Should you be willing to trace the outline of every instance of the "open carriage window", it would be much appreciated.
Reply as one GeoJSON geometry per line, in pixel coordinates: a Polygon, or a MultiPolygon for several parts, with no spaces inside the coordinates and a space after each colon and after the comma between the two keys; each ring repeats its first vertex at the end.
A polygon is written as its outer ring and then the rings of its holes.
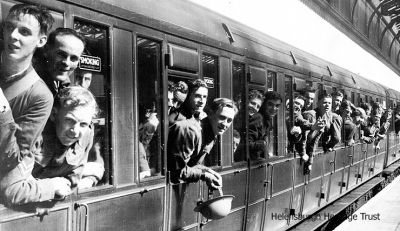
{"type": "Polygon", "coordinates": [[[110,84],[109,55],[110,51],[109,44],[109,34],[108,27],[96,24],[75,18],[74,25],[74,29],[84,37],[86,41],[86,48],[80,60],[78,68],[72,81],[76,84],[86,87],[93,93],[99,106],[100,112],[98,116],[92,120],[94,128],[95,134],[92,151],[90,152],[88,162],[95,161],[104,162],[104,174],[97,184],[107,184],[111,183],[111,168],[110,129],[110,84]]]}
{"type": "Polygon", "coordinates": [[[162,137],[161,133],[162,127],[160,124],[162,114],[161,95],[161,84],[160,80],[161,72],[161,43],[146,38],[138,37],[137,40],[137,72],[138,96],[137,100],[138,104],[138,149],[139,175],[140,179],[148,178],[161,175],[162,159],[162,149],[161,151],[162,137]]]}
{"type": "Polygon", "coordinates": [[[232,91],[233,99],[237,105],[239,111],[234,120],[233,127],[233,146],[232,144],[233,158],[234,162],[246,161],[246,149],[245,143],[246,137],[245,124],[246,112],[245,107],[246,109],[245,101],[246,103],[245,94],[245,64],[237,62],[232,62],[232,81],[233,87],[232,91]]]}
{"type": "MultiPolygon", "coordinates": [[[[202,62],[203,80],[207,85],[208,91],[208,95],[206,109],[207,113],[207,107],[214,99],[219,97],[219,84],[218,86],[219,80],[219,61],[218,56],[213,55],[204,53],[202,55],[202,62]]],[[[206,166],[220,166],[221,155],[220,150],[220,145],[218,141],[218,145],[214,145],[213,149],[210,151],[209,155],[206,156],[205,161],[206,166]]]]}
{"type": "MultiPolygon", "coordinates": [[[[278,135],[277,116],[274,116],[271,120],[271,128],[268,132],[267,136],[269,147],[268,154],[271,156],[278,156],[278,135]]],[[[267,71],[267,91],[277,91],[277,73],[272,71],[267,71]]],[[[267,100],[269,99],[264,99],[267,100]]],[[[283,101],[282,104],[284,103],[283,101]]],[[[282,110],[284,109],[279,109],[282,110]]]]}

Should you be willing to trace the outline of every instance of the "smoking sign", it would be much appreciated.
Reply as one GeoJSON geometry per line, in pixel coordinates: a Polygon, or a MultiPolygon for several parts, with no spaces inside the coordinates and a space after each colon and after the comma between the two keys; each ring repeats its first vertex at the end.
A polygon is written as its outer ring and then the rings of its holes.
{"type": "Polygon", "coordinates": [[[78,66],[80,69],[93,71],[100,72],[101,72],[101,58],[99,57],[86,55],[82,55],[80,58],[79,64],[78,66]]]}
{"type": "Polygon", "coordinates": [[[203,79],[205,82],[207,86],[207,88],[214,88],[214,79],[212,78],[207,77],[203,77],[203,79]]]}

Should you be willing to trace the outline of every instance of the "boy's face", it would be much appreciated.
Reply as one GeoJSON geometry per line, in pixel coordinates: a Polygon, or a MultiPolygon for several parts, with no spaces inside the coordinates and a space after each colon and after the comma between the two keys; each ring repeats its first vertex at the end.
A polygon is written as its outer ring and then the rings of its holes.
{"type": "Polygon", "coordinates": [[[53,112],[55,117],[56,129],[56,133],[59,140],[64,146],[70,146],[81,138],[84,133],[88,129],[95,112],[93,108],[88,106],[79,106],[75,108],[58,108],[60,109],[55,108],[53,112]]]}
{"type": "Polygon", "coordinates": [[[79,62],[80,57],[84,50],[84,45],[82,41],[76,37],[72,35],[58,35],[55,39],[55,44],[49,48],[47,52],[47,56],[49,63],[48,68],[53,80],[58,81],[64,82],[69,80],[69,77],[77,67],[79,62]]]}
{"type": "Polygon", "coordinates": [[[39,23],[35,17],[29,14],[21,14],[17,17],[11,16],[7,17],[3,27],[4,47],[4,54],[7,58],[12,60],[19,61],[29,58],[31,59],[36,48],[44,46],[47,40],[47,36],[40,33],[40,27],[39,23]]]}

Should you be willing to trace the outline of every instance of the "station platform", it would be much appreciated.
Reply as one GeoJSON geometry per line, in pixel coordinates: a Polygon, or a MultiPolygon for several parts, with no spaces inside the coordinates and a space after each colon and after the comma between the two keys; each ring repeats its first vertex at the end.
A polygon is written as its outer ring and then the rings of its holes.
{"type": "Polygon", "coordinates": [[[379,230],[384,231],[395,231],[400,230],[400,177],[396,177],[393,181],[384,188],[377,194],[366,203],[358,209],[355,213],[351,215],[342,223],[333,230],[337,231],[346,231],[350,230],[373,231],[379,230]]]}

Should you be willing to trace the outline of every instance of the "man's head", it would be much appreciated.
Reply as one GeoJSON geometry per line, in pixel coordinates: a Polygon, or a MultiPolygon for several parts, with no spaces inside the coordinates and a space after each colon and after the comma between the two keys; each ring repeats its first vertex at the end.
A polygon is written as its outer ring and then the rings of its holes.
{"type": "Polygon", "coordinates": [[[60,90],[55,99],[52,115],[52,119],[56,125],[56,133],[59,140],[64,146],[69,146],[79,140],[89,127],[91,121],[96,115],[98,110],[96,100],[90,91],[80,86],[72,86],[60,90]]]}
{"type": "Polygon", "coordinates": [[[175,108],[179,108],[186,99],[188,94],[188,86],[185,82],[181,81],[179,81],[179,82],[175,84],[175,88],[173,94],[173,105],[175,108]]]}
{"type": "Polygon", "coordinates": [[[265,115],[272,117],[276,115],[278,112],[282,102],[282,98],[280,94],[274,91],[269,91],[265,93],[264,98],[263,109],[262,113],[265,115]]]}
{"type": "Polygon", "coordinates": [[[239,132],[235,129],[233,129],[233,152],[235,152],[236,151],[238,146],[239,146],[241,138],[239,132]]]}
{"type": "Polygon", "coordinates": [[[375,102],[372,104],[371,113],[372,114],[376,115],[377,114],[381,114],[381,116],[384,111],[383,107],[379,102],[375,102]]]}
{"type": "Polygon", "coordinates": [[[364,109],[364,110],[366,114],[366,116],[369,116],[371,112],[371,105],[368,103],[363,103],[359,106],[363,109],[364,109]]]}
{"type": "Polygon", "coordinates": [[[353,113],[353,119],[355,124],[358,125],[365,121],[366,115],[365,110],[360,107],[356,107],[356,108],[353,113]]]}
{"type": "Polygon", "coordinates": [[[48,62],[46,67],[50,75],[52,80],[64,82],[70,79],[69,77],[77,67],[81,56],[84,50],[85,46],[85,41],[83,37],[78,33],[74,30],[69,28],[57,28],[56,30],[50,33],[46,47],[45,56],[48,62]]]}
{"type": "Polygon", "coordinates": [[[315,96],[315,90],[311,89],[312,88],[308,88],[306,89],[302,92],[305,102],[304,108],[308,109],[312,108],[315,96]]]}
{"type": "Polygon", "coordinates": [[[322,93],[318,98],[318,109],[322,115],[323,114],[329,112],[332,110],[332,97],[331,95],[327,93],[322,93]]]}
{"type": "Polygon", "coordinates": [[[249,97],[248,95],[249,103],[248,108],[249,112],[249,116],[252,116],[260,110],[261,105],[262,105],[264,100],[264,96],[260,91],[256,90],[253,90],[249,91],[249,97]]]}
{"type": "Polygon", "coordinates": [[[300,94],[299,96],[295,96],[293,100],[293,109],[294,113],[298,113],[301,112],[301,111],[305,104],[305,99],[300,94]]]}
{"type": "Polygon", "coordinates": [[[53,24],[54,20],[48,10],[42,7],[24,4],[16,4],[10,10],[8,16],[7,16],[3,25],[4,55],[6,59],[17,61],[31,60],[34,52],[38,48],[43,47],[47,41],[47,34],[53,24]]]}
{"type": "Polygon", "coordinates": [[[203,81],[205,80],[197,79],[189,83],[189,91],[188,102],[190,109],[194,112],[201,112],[203,111],[207,101],[208,93],[208,89],[206,83],[203,81]]]}
{"type": "Polygon", "coordinates": [[[352,105],[352,103],[348,100],[343,100],[340,107],[341,116],[344,118],[345,117],[350,117],[353,111],[354,107],[354,105],[352,105]]]}
{"type": "Polygon", "coordinates": [[[344,97],[343,93],[339,91],[334,91],[332,94],[332,110],[335,111],[339,110],[344,97]]]}
{"type": "Polygon", "coordinates": [[[233,121],[234,118],[238,111],[238,110],[235,104],[232,100],[225,98],[216,98],[209,106],[210,110],[209,115],[208,115],[213,133],[216,135],[222,135],[229,127],[233,121]]]}
{"type": "Polygon", "coordinates": [[[382,113],[380,113],[377,111],[372,111],[370,117],[372,124],[375,124],[376,126],[380,126],[381,116],[382,118],[382,113]]]}
{"type": "Polygon", "coordinates": [[[84,88],[88,89],[91,84],[93,74],[91,72],[87,71],[81,71],[78,73],[76,73],[75,78],[75,84],[83,87],[84,88]]]}

